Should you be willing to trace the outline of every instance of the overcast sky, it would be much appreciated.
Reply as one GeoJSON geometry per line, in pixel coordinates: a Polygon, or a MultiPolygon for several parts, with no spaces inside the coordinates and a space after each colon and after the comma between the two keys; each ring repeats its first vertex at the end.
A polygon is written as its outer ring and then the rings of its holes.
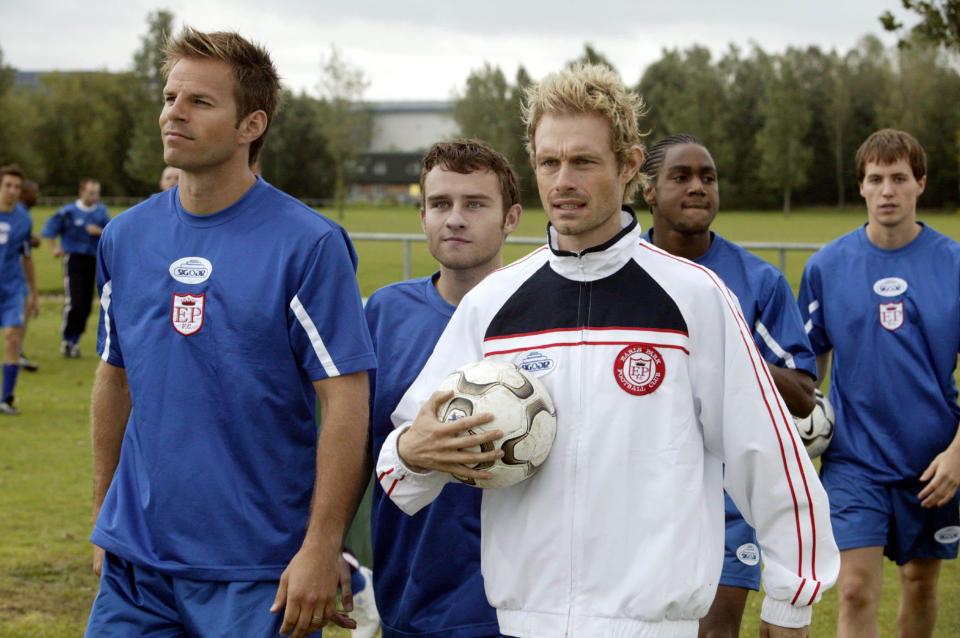
{"type": "Polygon", "coordinates": [[[349,62],[363,69],[370,83],[366,99],[447,99],[462,86],[468,73],[487,61],[499,65],[510,78],[522,63],[536,79],[577,56],[588,41],[610,58],[630,84],[638,80],[644,68],[659,58],[663,49],[701,44],[721,53],[731,42],[747,48],[752,41],[771,52],[791,46],[818,45],[825,49],[849,50],[863,34],[874,33],[891,45],[896,38],[883,33],[877,18],[887,8],[910,24],[912,18],[902,12],[900,0],[698,0],[676,1],[584,0],[455,2],[344,0],[335,3],[292,0],[208,0],[174,1],[158,4],[149,0],[126,0],[106,9],[103,3],[65,3],[60,0],[31,0],[4,14],[0,22],[0,43],[5,63],[22,70],[127,69],[146,27],[147,12],[164,7],[174,12],[177,26],[188,24],[204,30],[234,29],[268,47],[287,86],[314,92],[321,57],[334,43],[349,62]]]}

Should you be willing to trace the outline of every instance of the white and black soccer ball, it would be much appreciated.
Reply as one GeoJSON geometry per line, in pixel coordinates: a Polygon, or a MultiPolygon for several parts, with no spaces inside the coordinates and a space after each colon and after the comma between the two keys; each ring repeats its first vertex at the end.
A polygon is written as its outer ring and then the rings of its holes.
{"type": "Polygon", "coordinates": [[[820,390],[815,389],[815,406],[811,414],[803,418],[795,418],[795,424],[800,437],[804,444],[808,454],[811,459],[818,457],[827,449],[833,437],[835,429],[835,413],[833,407],[820,390]]]}
{"type": "Polygon", "coordinates": [[[478,464],[473,468],[491,473],[493,478],[476,480],[457,477],[462,482],[481,488],[499,488],[514,485],[532,476],[547,458],[556,434],[556,413],[553,401],[543,384],[535,377],[509,362],[493,360],[483,360],[462,367],[450,374],[440,385],[439,391],[454,391],[454,396],[440,407],[437,416],[440,421],[449,421],[480,413],[489,413],[496,417],[492,421],[469,430],[464,434],[476,434],[497,429],[503,431],[503,437],[482,447],[482,452],[503,449],[503,457],[493,462],[478,464]]]}

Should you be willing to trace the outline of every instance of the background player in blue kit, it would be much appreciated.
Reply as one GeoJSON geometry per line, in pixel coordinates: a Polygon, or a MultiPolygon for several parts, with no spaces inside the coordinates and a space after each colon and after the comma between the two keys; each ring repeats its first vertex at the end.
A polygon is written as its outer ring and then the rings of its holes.
{"type": "MultiPolygon", "coordinates": [[[[713,159],[707,148],[694,135],[676,134],[663,138],[651,146],[642,168],[647,177],[644,196],[651,209],[654,224],[644,237],[660,248],[708,267],[719,275],[738,298],[746,322],[752,329],[754,339],[790,412],[796,416],[807,416],[814,408],[814,383],[816,376],[816,361],[791,289],[783,274],[770,264],[709,229],[719,209],[719,176],[713,159]]],[[[759,591],[761,579],[760,557],[755,531],[746,522],[730,498],[726,496],[725,558],[717,594],[709,613],[700,621],[700,636],[736,638],[749,590],[759,591]]]]}
{"type": "MultiPolygon", "coordinates": [[[[440,270],[432,276],[392,284],[372,294],[364,309],[378,357],[377,371],[371,377],[372,402],[371,439],[375,459],[393,427],[390,417],[406,390],[418,375],[462,297],[502,263],[501,247],[506,237],[517,227],[521,213],[517,175],[502,155],[477,139],[437,143],[424,156],[421,173],[421,221],[431,253],[440,264],[440,270]]],[[[464,485],[450,485],[431,505],[413,517],[406,516],[380,488],[373,491],[372,532],[374,559],[374,588],[385,638],[423,636],[454,638],[479,638],[500,635],[495,611],[486,600],[480,568],[480,490],[464,485]]],[[[438,446],[465,446],[457,431],[438,432],[436,440],[407,435],[404,461],[414,466],[438,446]]]]}
{"type": "Polygon", "coordinates": [[[825,246],[807,262],[800,290],[800,308],[822,372],[832,352],[830,397],[837,414],[836,433],[823,458],[821,477],[830,499],[832,521],[841,556],[838,637],[879,636],[877,616],[882,584],[882,556],[886,556],[898,564],[902,591],[897,620],[898,636],[932,637],[937,614],[937,585],[942,559],[956,558],[960,533],[956,490],[960,475],[957,392],[953,375],[960,346],[960,244],[917,221],[916,205],[926,183],[926,156],[918,141],[907,132],[885,129],[871,134],[855,155],[860,189],[867,206],[867,224],[825,246]]]}
{"type": "MultiPolygon", "coordinates": [[[[26,208],[28,213],[37,205],[39,196],[39,184],[33,180],[25,179],[22,185],[20,197],[21,204],[26,208]]],[[[30,372],[35,372],[39,370],[38,364],[29,358],[25,353],[25,343],[27,331],[31,318],[31,313],[27,312],[25,307],[23,330],[23,336],[21,340],[20,356],[18,361],[20,369],[30,372]]],[[[40,240],[35,236],[31,236],[30,243],[31,250],[40,246],[40,240]]]]}
{"type": "Polygon", "coordinates": [[[102,308],[98,344],[101,357],[92,400],[95,524],[95,569],[103,570],[87,630],[88,637],[171,635],[267,637],[285,634],[301,637],[332,621],[347,627],[354,623],[336,610],[338,584],[342,587],[345,610],[350,610],[350,575],[339,556],[344,533],[367,480],[363,472],[368,411],[368,370],[376,365],[355,279],[356,256],[343,229],[254,175],[251,170],[280,99],[280,80],[267,52],[233,33],[203,33],[188,29],[166,44],[164,104],[160,117],[165,162],[181,169],[180,186],[157,195],[121,215],[106,228],[97,253],[102,308]],[[319,440],[315,416],[318,399],[324,424],[319,440]]]}
{"type": "Polygon", "coordinates": [[[14,393],[18,373],[25,315],[37,313],[38,307],[33,263],[31,257],[31,242],[32,221],[26,209],[19,201],[24,175],[18,167],[12,165],[0,167],[0,327],[3,333],[2,391],[0,395],[0,415],[16,415],[20,413],[14,406],[14,393]]]}
{"type": "Polygon", "coordinates": [[[110,218],[106,206],[100,202],[101,185],[97,180],[89,177],[79,180],[79,196],[76,201],[61,208],[48,219],[43,228],[42,235],[47,241],[54,257],[63,257],[64,286],[66,295],[63,313],[61,355],[72,358],[79,358],[80,354],[78,343],[85,330],[91,308],[96,280],[96,256],[99,239],[110,218]],[[60,237],[59,245],[56,237],[60,237]]]}

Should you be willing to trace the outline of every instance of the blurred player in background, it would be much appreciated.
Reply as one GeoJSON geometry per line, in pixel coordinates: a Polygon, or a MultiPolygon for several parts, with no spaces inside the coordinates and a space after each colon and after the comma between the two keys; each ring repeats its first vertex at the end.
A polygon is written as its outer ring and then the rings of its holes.
{"type": "Polygon", "coordinates": [[[43,228],[42,235],[47,241],[54,257],[63,258],[63,267],[65,300],[61,333],[62,338],[60,351],[63,356],[70,358],[80,358],[79,340],[85,331],[93,300],[96,281],[96,263],[97,247],[102,233],[110,218],[106,206],[100,202],[101,184],[94,178],[82,178],[79,185],[79,198],[74,202],[63,207],[48,219],[43,228]]]}
{"type": "MultiPolygon", "coordinates": [[[[713,599],[723,557],[723,483],[747,519],[754,522],[764,551],[762,632],[771,637],[806,636],[813,604],[834,580],[840,562],[829,527],[826,495],[732,296],[715,274],[644,242],[633,210],[623,206],[641,186],[640,97],[627,90],[616,73],[603,66],[576,66],[550,75],[527,91],[524,110],[528,144],[548,224],[548,245],[487,277],[462,299],[420,375],[401,400],[392,420],[397,427],[384,442],[377,469],[380,485],[405,512],[413,514],[436,498],[453,473],[470,479],[490,476],[474,466],[497,459],[504,451],[476,452],[448,447],[422,456],[410,455],[411,443],[455,427],[437,420],[436,411],[450,393],[433,392],[453,368],[488,357],[523,364],[534,352],[549,360],[539,377],[556,402],[557,432],[551,454],[535,476],[513,487],[483,491],[481,561],[486,592],[504,634],[521,637],[694,636],[713,599]]],[[[456,429],[465,431],[492,418],[477,414],[456,421],[456,429]]],[[[466,447],[503,434],[496,431],[462,438],[466,447]]]]}
{"type": "Polygon", "coordinates": [[[94,454],[95,568],[103,571],[87,629],[87,637],[166,635],[273,637],[279,633],[300,638],[331,622],[350,628],[354,623],[337,608],[337,588],[341,585],[344,609],[351,609],[350,574],[340,555],[343,536],[368,479],[363,472],[368,422],[368,370],[376,365],[355,276],[356,256],[343,229],[250,171],[281,97],[280,79],[267,51],[234,33],[204,33],[188,28],[166,44],[164,102],[160,117],[165,162],[181,169],[180,185],[136,206],[109,224],[98,249],[98,273],[102,307],[98,349],[101,354],[92,403],[94,454]],[[318,442],[317,403],[324,423],[318,442]]]}
{"type": "Polygon", "coordinates": [[[810,258],[804,270],[799,303],[823,378],[830,362],[830,399],[836,412],[836,432],[823,458],[821,476],[829,495],[834,530],[842,554],[839,588],[838,637],[879,637],[878,619],[884,555],[897,563],[902,590],[897,620],[898,637],[932,637],[937,617],[937,586],[942,559],[956,559],[960,537],[957,490],[960,479],[960,418],[954,374],[960,343],[960,244],[917,221],[916,206],[926,184],[926,154],[917,140],[907,132],[885,129],[871,134],[857,151],[856,160],[860,192],[867,206],[867,224],[825,246],[810,258]]]}
{"type": "Polygon", "coordinates": [[[166,191],[174,187],[178,184],[180,175],[180,169],[171,166],[167,166],[163,170],[159,181],[159,185],[161,192],[166,191]]]}
{"type": "MultiPolygon", "coordinates": [[[[719,208],[719,176],[710,151],[695,136],[675,133],[651,145],[642,169],[648,180],[642,193],[652,213],[653,225],[644,237],[660,248],[709,268],[719,275],[737,297],[746,323],[782,397],[791,413],[799,417],[807,416],[814,408],[814,384],[816,377],[816,358],[812,350],[792,291],[784,275],[770,264],[710,230],[719,208]]],[[[725,494],[726,518],[724,566],[715,598],[708,615],[700,621],[700,636],[706,638],[737,638],[741,621],[749,589],[759,592],[761,580],[760,554],[754,529],[746,523],[729,496],[725,494]]]]}
{"type": "MultiPolygon", "coordinates": [[[[36,181],[25,179],[21,190],[20,201],[23,206],[27,209],[28,213],[32,212],[32,208],[37,204],[39,196],[39,186],[36,181]]],[[[21,349],[19,357],[19,365],[21,369],[31,372],[37,372],[40,367],[25,354],[25,341],[28,327],[32,314],[25,311],[24,317],[23,336],[21,343],[21,349]]],[[[38,237],[32,235],[30,240],[31,250],[40,246],[40,241],[38,237]]]]}
{"type": "MultiPolygon", "coordinates": [[[[372,403],[371,438],[374,459],[394,427],[389,417],[421,370],[462,297],[502,264],[503,241],[517,226],[522,211],[516,173],[502,155],[477,139],[435,143],[423,158],[420,181],[421,221],[431,254],[441,265],[434,275],[393,284],[375,292],[367,302],[365,312],[378,359],[377,372],[371,376],[372,403]]],[[[374,586],[385,638],[441,636],[449,638],[480,638],[500,635],[495,611],[486,600],[480,568],[480,491],[465,485],[451,485],[432,504],[408,518],[379,488],[373,492],[372,533],[374,556],[374,586]]],[[[429,454],[431,447],[462,447],[455,431],[446,431],[434,439],[408,437],[410,457],[429,454]]]]}
{"type": "Polygon", "coordinates": [[[19,415],[19,410],[14,406],[25,315],[36,315],[38,307],[34,268],[31,256],[31,242],[32,221],[26,209],[19,201],[24,175],[18,167],[11,165],[0,167],[0,328],[3,334],[2,392],[0,392],[0,415],[19,415]]]}

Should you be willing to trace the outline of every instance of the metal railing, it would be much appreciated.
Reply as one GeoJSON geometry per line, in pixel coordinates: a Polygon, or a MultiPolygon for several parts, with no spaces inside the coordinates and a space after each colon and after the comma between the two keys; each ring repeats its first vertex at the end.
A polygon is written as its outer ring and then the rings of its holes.
{"type": "MultiPolygon", "coordinates": [[[[413,233],[392,233],[354,232],[349,234],[352,241],[401,242],[403,253],[403,280],[411,278],[412,243],[426,243],[425,235],[413,233]]],[[[820,249],[824,244],[809,242],[736,242],[741,246],[749,250],[778,251],[778,266],[781,272],[785,272],[786,267],[787,253],[792,251],[805,252],[813,252],[820,249]]],[[[508,237],[507,244],[514,244],[538,246],[545,243],[545,238],[539,237],[508,237]]]]}

